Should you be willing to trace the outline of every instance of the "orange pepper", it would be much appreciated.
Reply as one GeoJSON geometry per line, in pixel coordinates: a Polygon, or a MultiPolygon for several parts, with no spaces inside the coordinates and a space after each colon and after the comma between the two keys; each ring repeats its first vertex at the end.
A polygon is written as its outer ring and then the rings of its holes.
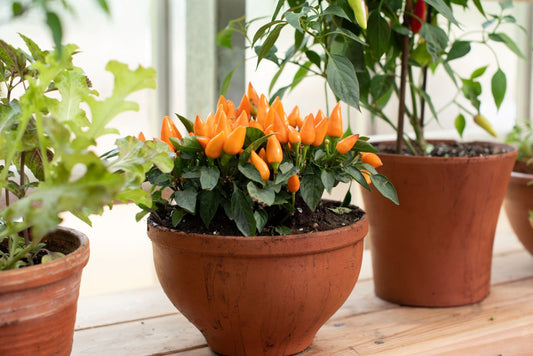
{"type": "Polygon", "coordinates": [[[301,138],[300,134],[294,127],[290,126],[288,126],[288,139],[291,144],[301,142],[301,138]]]}
{"type": "Polygon", "coordinates": [[[216,128],[216,132],[217,134],[223,131],[228,135],[230,131],[227,117],[224,111],[218,110],[217,109],[217,113],[215,115],[216,128]]]}
{"type": "Polygon", "coordinates": [[[361,155],[361,159],[363,163],[366,163],[370,165],[374,168],[377,168],[382,166],[383,164],[379,156],[374,153],[368,152],[362,152],[361,155]]]}
{"type": "Polygon", "coordinates": [[[280,133],[277,136],[278,140],[282,143],[284,143],[288,142],[289,138],[288,137],[288,129],[286,124],[282,119],[278,113],[279,112],[274,112],[274,116],[272,126],[273,133],[274,132],[280,133]]]}
{"type": "Polygon", "coordinates": [[[257,108],[259,104],[259,98],[257,93],[250,82],[248,84],[247,94],[247,98],[250,100],[251,104],[255,105],[257,108]]]}
{"type": "Polygon", "coordinates": [[[227,99],[225,107],[225,111],[226,115],[229,120],[232,120],[236,118],[236,110],[233,101],[227,99]]]}
{"type": "Polygon", "coordinates": [[[241,126],[248,127],[249,125],[249,117],[246,111],[242,111],[234,123],[236,127],[237,126],[241,126]]]}
{"type": "Polygon", "coordinates": [[[288,191],[292,193],[294,193],[298,191],[300,187],[300,181],[298,175],[295,174],[288,179],[287,183],[288,191]]]}
{"type": "Polygon", "coordinates": [[[341,154],[344,154],[350,151],[357,141],[359,137],[359,134],[354,134],[356,135],[351,135],[339,141],[336,146],[336,150],[341,154]]]}
{"type": "Polygon", "coordinates": [[[193,127],[193,131],[196,136],[209,136],[207,123],[198,115],[196,115],[196,116],[193,127]]]}
{"type": "Polygon", "coordinates": [[[298,106],[295,106],[289,115],[287,119],[290,126],[297,127],[299,127],[298,123],[302,121],[300,115],[300,111],[298,106]]]}
{"type": "Polygon", "coordinates": [[[268,180],[270,176],[270,172],[267,164],[256,152],[252,150],[251,152],[250,159],[251,162],[259,172],[263,180],[268,180]]]}
{"type": "Polygon", "coordinates": [[[267,161],[266,152],[265,148],[263,147],[262,147],[259,152],[258,154],[261,159],[262,159],[266,162],[267,161]]]}
{"type": "Polygon", "coordinates": [[[214,159],[218,158],[221,155],[224,144],[226,140],[226,135],[225,131],[221,131],[208,142],[205,149],[205,153],[207,157],[214,159]]]}
{"type": "Polygon", "coordinates": [[[220,107],[221,107],[223,111],[226,111],[226,100],[224,96],[222,95],[220,95],[216,106],[218,111],[220,107]]]}
{"type": "Polygon", "coordinates": [[[246,127],[242,126],[239,126],[233,130],[228,136],[224,143],[223,147],[223,151],[230,155],[235,155],[240,152],[244,143],[246,135],[246,127]]]}
{"type": "Polygon", "coordinates": [[[257,108],[256,121],[263,127],[267,126],[265,125],[267,120],[268,110],[268,108],[261,106],[260,106],[257,108]]]}
{"type": "Polygon", "coordinates": [[[196,136],[197,141],[198,141],[204,150],[205,150],[206,147],[210,140],[208,137],[204,136],[196,136]]]}
{"type": "Polygon", "coordinates": [[[286,116],[283,105],[279,96],[277,96],[271,106],[278,114],[282,120],[285,120],[285,116],[286,116]]]}
{"type": "Polygon", "coordinates": [[[268,163],[273,164],[277,163],[279,164],[283,159],[283,153],[281,145],[276,135],[273,135],[268,137],[268,139],[266,149],[266,154],[268,163]]]}
{"type": "Polygon", "coordinates": [[[237,109],[236,116],[238,117],[243,113],[241,112],[246,112],[247,116],[250,117],[252,112],[252,107],[251,103],[246,94],[244,94],[241,101],[239,106],[237,109]]]}
{"type": "Polygon", "coordinates": [[[250,121],[250,126],[258,129],[262,131],[264,131],[264,128],[263,127],[259,122],[255,121],[250,121]]]}
{"type": "Polygon", "coordinates": [[[314,118],[312,114],[308,114],[310,115],[307,115],[303,122],[302,126],[300,130],[301,142],[304,144],[311,144],[313,143],[315,139],[315,135],[314,118]]]}
{"type": "Polygon", "coordinates": [[[319,146],[323,143],[325,136],[326,138],[328,127],[328,119],[324,117],[323,118],[319,123],[315,125],[315,138],[312,144],[314,146],[319,146]]]}
{"type": "Polygon", "coordinates": [[[146,141],[145,134],[144,136],[143,132],[140,132],[138,135],[138,140],[142,142],[145,142],[146,141]]]}
{"type": "Polygon", "coordinates": [[[343,134],[343,126],[341,110],[340,102],[335,105],[335,106],[332,111],[329,118],[328,129],[327,135],[333,137],[341,137],[343,134]]]}
{"type": "Polygon", "coordinates": [[[258,106],[262,106],[263,107],[268,108],[270,107],[268,99],[264,94],[261,94],[261,96],[259,98],[258,106]]]}
{"type": "Polygon", "coordinates": [[[366,170],[362,169],[364,170],[361,170],[361,172],[363,175],[368,185],[372,184],[371,178],[370,177],[370,173],[366,170]]]}
{"type": "Polygon", "coordinates": [[[215,115],[212,113],[210,113],[207,118],[206,121],[206,123],[208,131],[208,136],[209,138],[213,138],[216,134],[216,122],[215,115]]]}
{"type": "Polygon", "coordinates": [[[325,118],[326,118],[322,111],[319,109],[315,117],[314,118],[315,128],[318,123],[319,123],[325,118]]]}
{"type": "Polygon", "coordinates": [[[163,121],[161,129],[161,140],[169,145],[169,148],[174,151],[175,149],[169,139],[171,137],[182,139],[182,137],[177,128],[169,116],[164,116],[163,121]]]}
{"type": "Polygon", "coordinates": [[[276,110],[273,108],[269,108],[271,109],[268,109],[264,125],[265,127],[270,126],[272,125],[274,121],[274,117],[276,113],[276,110]]]}

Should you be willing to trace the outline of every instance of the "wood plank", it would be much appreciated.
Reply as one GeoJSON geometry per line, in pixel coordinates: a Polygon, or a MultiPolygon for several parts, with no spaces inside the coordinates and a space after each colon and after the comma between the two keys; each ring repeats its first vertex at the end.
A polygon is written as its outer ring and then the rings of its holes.
{"type": "MultiPolygon", "coordinates": [[[[533,325],[533,259],[526,251],[516,251],[495,256],[493,267],[493,285],[491,295],[482,303],[467,307],[434,309],[401,307],[385,302],[374,296],[372,279],[359,280],[353,292],[345,304],[319,332],[315,342],[305,354],[368,354],[385,351],[397,354],[402,347],[413,347],[416,349],[405,349],[407,354],[415,352],[440,352],[445,354],[452,350],[468,353],[478,350],[484,342],[491,341],[495,350],[506,345],[505,352],[516,354],[520,349],[512,349],[508,344],[515,342],[518,348],[528,344],[533,325]]],[[[164,297],[161,292],[147,291],[120,296],[102,308],[101,315],[92,320],[79,321],[87,328],[76,331],[72,355],[90,355],[94,354],[125,355],[174,354],[194,356],[209,356],[213,355],[206,345],[203,336],[179,313],[157,317],[158,313],[166,313],[172,306],[157,306],[164,297]],[[113,305],[122,309],[105,319],[105,312],[114,313],[107,308],[113,305]],[[120,320],[125,321],[97,328],[98,323],[107,323],[120,320]],[[131,308],[120,308],[121,304],[131,303],[131,308]]],[[[93,308],[98,308],[99,302],[95,298],[93,308]]]]}
{"type": "Polygon", "coordinates": [[[443,353],[454,354],[456,350],[467,350],[471,347],[475,350],[476,343],[485,342],[492,345],[492,354],[510,354],[511,350],[525,352],[531,352],[533,341],[530,337],[533,329],[533,276],[526,279],[494,286],[491,294],[484,302],[469,306],[449,308],[421,308],[399,307],[329,321],[318,333],[313,344],[303,355],[338,354],[349,351],[355,354],[370,355],[379,353],[381,355],[407,355],[420,354],[427,355],[443,353]],[[511,340],[518,341],[518,345],[509,345],[511,340]]]}

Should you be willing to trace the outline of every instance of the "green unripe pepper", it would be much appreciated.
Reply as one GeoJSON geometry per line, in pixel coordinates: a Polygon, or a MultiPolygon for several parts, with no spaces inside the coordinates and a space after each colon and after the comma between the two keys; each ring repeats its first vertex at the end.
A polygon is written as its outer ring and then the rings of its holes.
{"type": "Polygon", "coordinates": [[[368,12],[367,9],[366,4],[364,0],[348,0],[349,5],[353,11],[357,22],[362,29],[366,29],[367,27],[368,12]]]}

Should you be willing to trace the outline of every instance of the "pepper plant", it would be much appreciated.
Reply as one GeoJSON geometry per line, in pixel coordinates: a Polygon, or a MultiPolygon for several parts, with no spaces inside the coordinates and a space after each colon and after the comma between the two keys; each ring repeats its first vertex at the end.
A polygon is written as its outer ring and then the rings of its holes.
{"type": "MultiPolygon", "coordinates": [[[[339,182],[348,183],[355,181],[368,189],[371,183],[385,196],[397,204],[398,200],[394,188],[387,178],[377,173],[375,168],[381,165],[375,149],[367,142],[367,138],[343,130],[340,105],[336,106],[328,117],[321,111],[301,117],[298,106],[289,112],[285,110],[280,99],[276,98],[270,105],[265,95],[259,96],[250,85],[238,106],[221,96],[215,113],[209,114],[205,120],[198,115],[193,122],[178,116],[188,131],[187,135],[182,135],[168,116],[164,118],[160,137],[175,154],[173,171],[166,173],[154,166],[147,176],[152,186],[153,208],[144,207],[138,217],[151,213],[154,220],[161,224],[169,216],[173,226],[178,228],[186,215],[198,215],[207,229],[216,214],[225,214],[236,226],[241,233],[246,236],[260,234],[266,226],[273,227],[269,232],[287,233],[288,229],[283,223],[283,219],[297,212],[300,201],[313,211],[320,202],[324,191],[331,191],[339,182]]],[[[343,203],[343,208],[347,209],[351,198],[348,191],[343,203]]]]}
{"type": "MultiPolygon", "coordinates": [[[[491,76],[491,90],[495,105],[499,109],[506,93],[507,79],[499,61],[499,54],[491,46],[495,43],[504,44],[509,51],[523,58],[519,46],[504,32],[507,26],[516,26],[525,31],[510,13],[511,1],[501,2],[499,13],[487,13],[480,0],[311,0],[278,0],[272,17],[251,36],[247,32],[249,23],[232,22],[219,34],[218,44],[231,47],[231,34],[237,32],[243,34],[257,54],[257,64],[264,60],[271,61],[279,67],[270,84],[270,89],[278,88],[274,96],[281,96],[301,83],[304,78],[311,75],[323,77],[337,98],[357,109],[363,108],[388,123],[397,133],[397,151],[405,143],[412,153],[424,155],[429,150],[423,131],[430,121],[439,119],[439,109],[434,106],[430,93],[426,90],[429,76],[442,67],[457,90],[447,105],[456,105],[459,111],[454,123],[458,133],[462,136],[468,117],[491,134],[496,135],[490,123],[482,114],[480,96],[482,92],[481,77],[491,76]],[[453,69],[456,61],[469,55],[473,46],[485,46],[489,48],[496,62],[496,67],[481,66],[466,76],[453,69]],[[483,20],[478,32],[464,32],[453,14],[459,8],[469,10],[471,14],[478,13],[483,20]],[[280,33],[285,29],[293,33],[294,42],[285,53],[280,53],[276,46],[280,33]],[[397,118],[391,117],[384,109],[392,97],[398,97],[397,118]],[[297,66],[298,70],[288,83],[277,83],[289,66],[297,66]],[[410,123],[414,135],[407,135],[404,130],[404,119],[410,123]]],[[[225,81],[231,80],[231,72],[225,81]]]]}
{"type": "Polygon", "coordinates": [[[77,50],[76,45],[64,45],[61,51],[43,51],[33,40],[21,35],[29,52],[0,40],[0,78],[3,88],[0,104],[0,187],[2,198],[0,213],[0,270],[12,269],[33,264],[33,257],[40,251],[45,253],[44,261],[60,257],[40,243],[45,235],[55,230],[61,220],[61,213],[70,212],[87,223],[91,214],[102,214],[104,205],[112,205],[114,201],[131,201],[151,205],[148,193],[140,189],[146,172],[154,162],[163,172],[171,169],[172,158],[166,146],[159,142],[143,143],[133,137],[118,138],[114,150],[99,156],[95,151],[98,139],[104,135],[119,133],[109,125],[111,119],[124,111],[137,109],[137,104],[126,99],[130,94],[139,90],[155,87],[155,70],[141,67],[132,71],[124,64],[114,61],[109,62],[106,68],[114,77],[114,89],[109,97],[101,99],[82,69],[73,65],[73,56],[77,50]]]}

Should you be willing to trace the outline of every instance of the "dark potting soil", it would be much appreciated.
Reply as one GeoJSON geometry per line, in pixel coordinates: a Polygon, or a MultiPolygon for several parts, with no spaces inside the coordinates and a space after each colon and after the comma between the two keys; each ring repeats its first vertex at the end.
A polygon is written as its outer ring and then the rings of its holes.
{"type": "MultiPolygon", "coordinates": [[[[447,143],[438,143],[434,145],[428,156],[437,157],[475,157],[492,155],[506,153],[511,151],[511,149],[505,146],[493,145],[488,143],[478,142],[451,142],[447,143]]],[[[395,145],[378,143],[374,145],[382,152],[387,153],[396,153],[395,145]]],[[[407,155],[411,155],[411,153],[405,145],[403,148],[403,154],[407,155]]]]}
{"type": "MultiPolygon", "coordinates": [[[[297,234],[329,230],[352,224],[361,219],[364,214],[362,210],[354,206],[350,207],[350,211],[343,213],[339,213],[332,210],[338,207],[341,203],[327,200],[322,200],[314,211],[311,211],[303,201],[296,202],[297,209],[292,213],[288,214],[284,212],[272,218],[272,224],[266,225],[282,225],[289,228],[293,234],[297,234]]],[[[198,216],[189,215],[185,216],[175,229],[183,232],[230,236],[237,236],[242,235],[233,221],[229,220],[220,208],[219,212],[215,216],[208,229],[198,216]]],[[[266,226],[258,235],[266,236],[271,235],[280,235],[275,231],[275,227],[266,226]]],[[[164,218],[160,215],[164,226],[168,228],[173,229],[170,216],[168,214],[164,218]]]]}

